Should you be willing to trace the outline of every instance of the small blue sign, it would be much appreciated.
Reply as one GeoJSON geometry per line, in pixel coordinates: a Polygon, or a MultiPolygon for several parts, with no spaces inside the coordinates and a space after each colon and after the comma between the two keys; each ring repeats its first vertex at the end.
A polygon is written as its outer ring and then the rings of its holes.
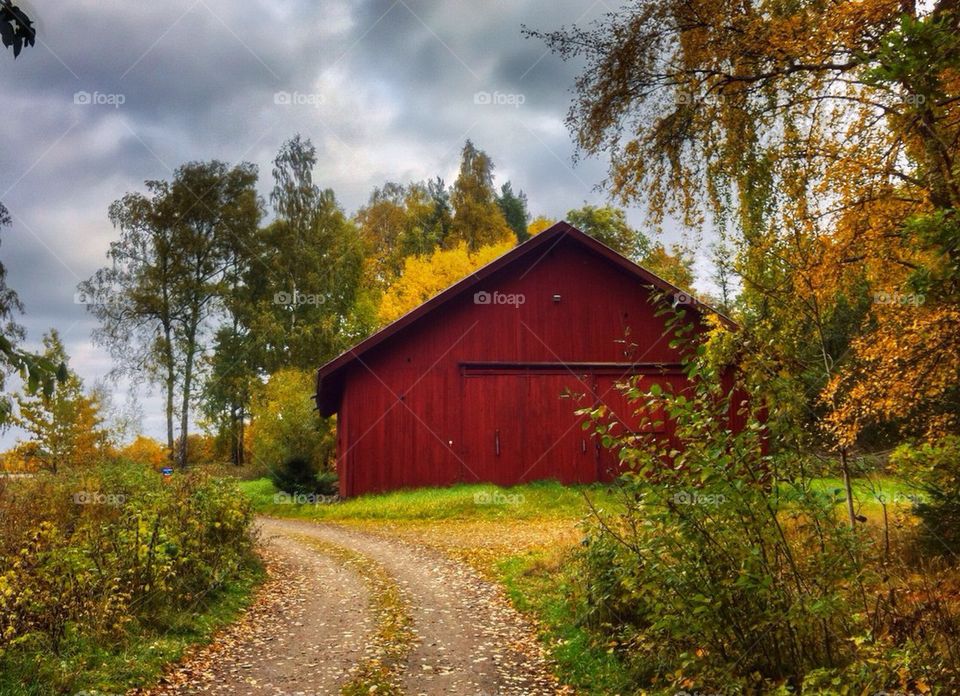
{"type": "Polygon", "coordinates": [[[166,477],[168,477],[172,476],[173,472],[173,468],[171,467],[163,467],[161,470],[162,475],[166,477]]]}

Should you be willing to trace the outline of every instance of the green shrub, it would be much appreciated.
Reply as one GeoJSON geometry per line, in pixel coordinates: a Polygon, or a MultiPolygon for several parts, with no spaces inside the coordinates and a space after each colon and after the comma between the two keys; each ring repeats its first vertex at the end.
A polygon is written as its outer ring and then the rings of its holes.
{"type": "Polygon", "coordinates": [[[584,623],[618,652],[639,692],[864,694],[887,691],[927,692],[920,686],[936,682],[945,694],[960,685],[957,608],[950,582],[940,583],[932,569],[902,566],[877,536],[864,528],[852,531],[833,497],[811,485],[802,465],[790,456],[770,457],[762,441],[768,431],[757,415],[757,405],[733,402],[737,397],[701,348],[685,365],[690,386],[678,391],[634,379],[623,388],[638,410],[639,428],[628,430],[602,406],[584,411],[599,440],[617,453],[626,470],[617,483],[625,505],[622,515],[596,513],[580,556],[584,623]],[[739,410],[747,425],[737,433],[728,427],[730,409],[739,410]]]}
{"type": "Polygon", "coordinates": [[[0,658],[21,649],[57,651],[66,637],[84,636],[108,644],[122,640],[126,632],[138,624],[158,625],[179,612],[196,610],[209,595],[252,564],[251,511],[249,503],[234,484],[193,473],[165,479],[147,467],[131,465],[106,465],[92,469],[0,483],[0,658]]]}
{"type": "Polygon", "coordinates": [[[316,493],[323,495],[331,496],[339,494],[339,481],[336,471],[321,471],[316,476],[316,493]]]}
{"type": "Polygon", "coordinates": [[[960,436],[950,435],[932,443],[914,444],[906,443],[898,447],[890,456],[890,464],[902,478],[911,482],[923,493],[914,504],[915,511],[922,522],[918,531],[927,548],[934,552],[955,559],[960,551],[960,436]]]}
{"type": "Polygon", "coordinates": [[[271,471],[270,478],[278,490],[295,495],[300,494],[311,494],[334,495],[338,492],[338,480],[335,471],[316,471],[312,462],[302,457],[291,457],[284,461],[282,466],[271,471]]]}

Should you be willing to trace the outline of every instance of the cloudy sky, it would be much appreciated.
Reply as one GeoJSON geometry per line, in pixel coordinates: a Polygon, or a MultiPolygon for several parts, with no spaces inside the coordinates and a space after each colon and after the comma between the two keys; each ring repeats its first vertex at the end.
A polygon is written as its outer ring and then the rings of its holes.
{"type": "MultiPolygon", "coordinates": [[[[108,204],[152,178],[167,178],[175,167],[188,160],[250,161],[260,166],[262,193],[268,191],[270,163],[282,141],[298,132],[313,139],[319,153],[318,183],[334,189],[342,205],[351,212],[364,202],[372,188],[386,180],[409,181],[440,175],[452,183],[464,139],[470,138],[494,159],[498,184],[508,179],[528,194],[532,213],[558,217],[584,201],[601,202],[606,161],[591,160],[572,165],[573,145],[563,122],[578,65],[562,63],[539,42],[521,37],[521,25],[547,29],[595,20],[617,6],[615,0],[457,0],[276,0],[272,1],[176,0],[159,4],[110,0],[52,0],[19,4],[38,22],[38,43],[14,61],[10,52],[0,57],[0,117],[0,197],[15,218],[12,227],[3,230],[0,256],[28,311],[22,320],[33,346],[50,326],[59,328],[75,367],[88,384],[108,373],[111,361],[89,338],[94,323],[74,300],[76,285],[104,263],[106,249],[116,233],[107,219],[108,204]]],[[[144,394],[145,428],[153,435],[162,433],[158,399],[144,394]]],[[[17,434],[9,431],[0,440],[6,447],[17,434]]],[[[642,224],[640,211],[632,210],[631,221],[642,224]]]]}

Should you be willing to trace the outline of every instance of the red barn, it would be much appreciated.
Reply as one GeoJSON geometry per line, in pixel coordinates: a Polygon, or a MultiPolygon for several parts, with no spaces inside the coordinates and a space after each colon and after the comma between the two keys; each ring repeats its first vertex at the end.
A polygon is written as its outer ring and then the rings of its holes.
{"type": "Polygon", "coordinates": [[[653,289],[676,295],[698,314],[704,309],[676,288],[563,221],[537,235],[436,296],[318,369],[316,402],[323,416],[338,414],[338,469],[341,496],[411,487],[448,485],[460,482],[489,482],[506,485],[551,478],[568,484],[610,479],[616,467],[615,457],[581,429],[577,409],[603,402],[628,423],[630,411],[615,383],[630,375],[640,374],[644,382],[684,384],[677,353],[649,297],[653,289]]]}

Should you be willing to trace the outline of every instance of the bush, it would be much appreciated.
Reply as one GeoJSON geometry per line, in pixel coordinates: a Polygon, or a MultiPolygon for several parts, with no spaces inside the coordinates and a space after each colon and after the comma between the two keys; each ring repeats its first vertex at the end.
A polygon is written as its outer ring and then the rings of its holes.
{"type": "Polygon", "coordinates": [[[19,650],[58,652],[65,640],[91,639],[104,644],[119,642],[137,624],[159,626],[180,612],[191,612],[252,563],[251,508],[235,484],[192,473],[165,479],[147,467],[106,465],[92,469],[0,483],[0,659],[19,650]]]}
{"type": "Polygon", "coordinates": [[[121,459],[149,466],[156,470],[169,465],[171,461],[167,447],[155,439],[139,434],[133,441],[119,450],[118,454],[121,459]]]}
{"type": "Polygon", "coordinates": [[[316,475],[316,493],[329,496],[336,495],[339,493],[339,483],[337,475],[335,471],[322,471],[316,475]]]}
{"type": "Polygon", "coordinates": [[[586,625],[621,656],[638,691],[650,692],[862,694],[892,691],[927,693],[932,682],[948,694],[960,688],[956,580],[928,565],[920,568],[897,562],[886,544],[868,529],[851,530],[834,498],[815,489],[794,457],[765,455],[765,428],[751,404],[730,402],[737,397],[700,351],[685,367],[691,384],[679,393],[634,379],[624,390],[637,408],[640,427],[629,432],[602,407],[585,411],[602,443],[616,451],[626,470],[617,483],[626,511],[616,515],[596,512],[579,558],[581,570],[580,605],[586,625]],[[731,408],[739,410],[747,425],[737,433],[727,427],[731,408]]]}
{"type": "Polygon", "coordinates": [[[292,494],[312,494],[333,495],[338,492],[338,480],[335,472],[330,471],[316,472],[311,462],[301,457],[291,457],[284,462],[282,466],[270,472],[270,479],[279,490],[292,494]]]}
{"type": "Polygon", "coordinates": [[[910,482],[925,494],[914,504],[915,512],[923,523],[918,530],[926,548],[936,553],[955,558],[960,551],[960,437],[951,435],[932,443],[914,444],[905,443],[897,448],[890,457],[890,464],[901,477],[910,482]]]}

